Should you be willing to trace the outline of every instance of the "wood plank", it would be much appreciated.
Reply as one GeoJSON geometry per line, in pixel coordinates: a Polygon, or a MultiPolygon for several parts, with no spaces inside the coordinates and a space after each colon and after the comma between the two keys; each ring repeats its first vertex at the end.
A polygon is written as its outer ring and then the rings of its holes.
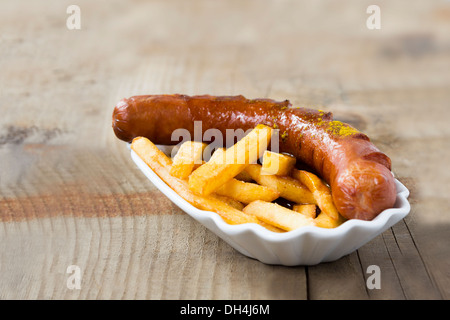
{"type": "Polygon", "coordinates": [[[450,243],[448,228],[448,224],[445,217],[443,217],[450,207],[450,200],[439,197],[430,197],[419,202],[414,205],[414,210],[418,214],[414,214],[414,219],[408,219],[408,228],[413,236],[415,246],[420,253],[420,255],[424,262],[426,270],[444,300],[450,299],[450,286],[449,254],[448,243],[450,243]]]}
{"type": "Polygon", "coordinates": [[[314,266],[308,267],[307,271],[308,283],[308,299],[315,300],[365,300],[369,298],[366,289],[363,273],[356,251],[334,262],[321,264],[314,266]]]}
{"type": "MultiPolygon", "coordinates": [[[[404,300],[406,299],[402,284],[399,278],[392,260],[385,243],[384,236],[380,235],[370,242],[358,250],[358,256],[360,261],[363,274],[366,284],[366,290],[370,299],[379,300],[404,300]],[[380,288],[369,288],[367,285],[368,278],[372,276],[374,272],[369,272],[369,266],[375,266],[379,267],[380,275],[380,288]]],[[[386,232],[391,232],[390,230],[386,232]]]]}
{"type": "Polygon", "coordinates": [[[265,265],[255,260],[246,258],[186,215],[116,217],[104,218],[100,224],[97,219],[74,217],[59,217],[36,219],[25,222],[10,222],[4,225],[7,229],[1,238],[1,261],[9,261],[1,264],[2,299],[117,299],[305,299],[305,282],[304,269],[265,265]],[[66,285],[69,276],[66,272],[67,267],[74,264],[82,269],[81,290],[69,290],[66,285]],[[221,263],[216,263],[219,256],[221,263]]]}
{"type": "Polygon", "coordinates": [[[396,272],[399,276],[406,299],[414,300],[421,299],[429,299],[433,300],[438,299],[442,299],[442,297],[435,285],[414,243],[410,236],[405,223],[404,222],[396,225],[391,229],[396,231],[394,232],[384,234],[385,239],[390,256],[393,261],[396,272]]]}
{"type": "Polygon", "coordinates": [[[201,1],[132,1],[127,5],[115,0],[106,6],[99,2],[81,2],[82,30],[70,31],[65,27],[66,5],[57,1],[48,3],[30,2],[25,6],[16,1],[2,1],[0,48],[0,110],[0,284],[0,299],[358,299],[450,299],[449,210],[446,188],[450,181],[446,160],[450,157],[448,116],[450,55],[447,35],[449,10],[445,3],[382,2],[382,30],[366,30],[367,4],[346,0],[337,7],[333,2],[269,1],[262,7],[258,1],[234,1],[205,3],[201,1]],[[157,191],[131,162],[127,148],[113,136],[110,119],[114,104],[123,97],[151,93],[222,94],[242,94],[250,98],[290,99],[294,105],[315,107],[334,112],[337,118],[347,121],[367,133],[380,148],[392,157],[395,175],[410,188],[413,208],[407,219],[352,254],[337,261],[312,267],[292,267],[268,266],[243,256],[184,214],[157,191]],[[82,290],[68,290],[66,267],[71,264],[80,265],[82,272],[82,290]],[[373,264],[381,267],[382,289],[370,290],[366,288],[367,267],[373,264]]]}

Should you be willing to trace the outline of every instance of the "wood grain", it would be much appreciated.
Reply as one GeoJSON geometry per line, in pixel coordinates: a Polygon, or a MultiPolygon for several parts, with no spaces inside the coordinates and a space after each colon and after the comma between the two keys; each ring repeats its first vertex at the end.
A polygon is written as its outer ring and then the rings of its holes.
{"type": "Polygon", "coordinates": [[[450,299],[450,293],[450,227],[448,191],[450,176],[447,166],[448,158],[450,81],[449,4],[445,2],[379,1],[382,17],[382,30],[368,30],[365,24],[369,2],[346,0],[338,3],[331,1],[206,1],[77,1],[82,13],[81,30],[67,30],[66,25],[68,2],[54,0],[21,2],[6,0],[0,4],[0,111],[0,299],[403,299],[450,299]],[[337,261],[309,267],[287,267],[266,265],[241,255],[212,233],[191,219],[161,194],[140,172],[132,162],[125,144],[115,138],[111,128],[111,115],[115,103],[123,97],[153,93],[217,94],[242,94],[250,98],[290,99],[293,104],[333,111],[336,118],[348,122],[368,134],[377,146],[392,157],[394,174],[411,190],[412,211],[407,218],[355,252],[337,261]],[[68,265],[78,265],[81,271],[81,290],[67,288],[68,265]],[[370,264],[381,268],[381,289],[368,289],[366,284],[370,264]]]}

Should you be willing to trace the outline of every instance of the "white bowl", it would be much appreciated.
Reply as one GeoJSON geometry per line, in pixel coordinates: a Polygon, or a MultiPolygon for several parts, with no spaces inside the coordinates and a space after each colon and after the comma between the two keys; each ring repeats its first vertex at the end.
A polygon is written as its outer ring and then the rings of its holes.
{"type": "MultiPolygon", "coordinates": [[[[291,266],[302,265],[314,265],[324,262],[334,261],[356,250],[404,218],[410,212],[410,205],[407,199],[410,191],[396,179],[397,197],[394,207],[383,211],[376,218],[371,221],[355,220],[348,220],[338,227],[329,229],[312,226],[307,226],[291,231],[283,233],[272,232],[257,224],[253,223],[238,225],[231,225],[227,223],[216,213],[198,209],[186,201],[168,186],[132,149],[130,155],[138,167],[151,182],[163,193],[180,208],[190,216],[210,230],[242,254],[268,264],[291,266]]],[[[165,146],[157,146],[164,151],[165,146]]]]}

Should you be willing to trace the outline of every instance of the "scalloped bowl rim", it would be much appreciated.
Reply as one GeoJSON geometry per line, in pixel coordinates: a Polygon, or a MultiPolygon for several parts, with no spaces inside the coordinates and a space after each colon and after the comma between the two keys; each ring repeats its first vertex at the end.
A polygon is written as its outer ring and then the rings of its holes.
{"type": "Polygon", "coordinates": [[[383,230],[390,222],[392,218],[397,222],[406,217],[410,210],[410,205],[407,199],[409,195],[409,190],[399,181],[395,179],[397,194],[396,207],[384,210],[377,217],[370,221],[355,219],[348,220],[336,228],[322,228],[314,226],[306,226],[290,231],[282,233],[273,232],[255,223],[248,223],[237,225],[232,225],[225,222],[217,213],[198,209],[185,200],[179,195],[158,176],[134,151],[129,148],[131,151],[131,156],[133,160],[138,167],[151,182],[174,203],[190,216],[204,225],[212,223],[225,234],[230,237],[249,232],[253,233],[262,239],[269,242],[283,242],[296,239],[306,234],[310,234],[319,238],[324,238],[344,236],[353,229],[358,228],[366,229],[369,233],[375,233],[379,230],[383,230]]]}

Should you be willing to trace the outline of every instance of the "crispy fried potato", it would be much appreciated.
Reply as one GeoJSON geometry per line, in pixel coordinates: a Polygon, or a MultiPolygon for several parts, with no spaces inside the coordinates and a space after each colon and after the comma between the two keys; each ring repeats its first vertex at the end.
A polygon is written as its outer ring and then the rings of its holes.
{"type": "Polygon", "coordinates": [[[225,163],[225,153],[226,149],[224,148],[217,148],[212,154],[209,160],[207,161],[210,162],[221,163],[225,163]]]}
{"type": "Polygon", "coordinates": [[[245,170],[241,172],[235,177],[238,180],[246,182],[252,182],[254,181],[250,175],[245,170]]]}
{"type": "Polygon", "coordinates": [[[172,164],[172,159],[169,157],[148,139],[140,137],[136,137],[132,142],[131,147],[139,156],[140,154],[134,149],[137,148],[139,152],[147,157],[147,158],[157,162],[164,167],[170,168],[172,164]]]}
{"type": "MultiPolygon", "coordinates": [[[[215,150],[211,157],[209,161],[220,163],[221,160],[224,164],[225,162],[225,148],[219,148],[215,150]]],[[[251,182],[253,181],[250,175],[245,171],[241,171],[238,175],[235,176],[236,179],[246,182],[251,182]]]]}
{"type": "Polygon", "coordinates": [[[267,148],[271,138],[272,132],[272,128],[264,125],[257,125],[252,131],[230,148],[226,149],[224,153],[225,159],[225,163],[215,160],[211,161],[211,159],[191,173],[189,177],[189,188],[193,191],[201,195],[209,195],[226,182],[237,176],[241,172],[243,171],[248,164],[256,162],[267,148]]]}
{"type": "Polygon", "coordinates": [[[245,204],[249,203],[256,200],[261,200],[271,202],[279,197],[279,192],[276,191],[268,187],[248,182],[244,182],[233,178],[218,188],[215,192],[217,194],[226,196],[236,200],[245,204]]]}
{"type": "Polygon", "coordinates": [[[262,166],[258,164],[250,164],[244,169],[258,184],[266,186],[274,190],[278,191],[281,197],[294,202],[298,204],[316,204],[316,201],[309,189],[296,179],[287,176],[267,175],[262,174],[262,166]]]}
{"type": "Polygon", "coordinates": [[[174,157],[172,166],[170,170],[170,174],[175,177],[182,179],[187,179],[196,166],[202,164],[202,158],[203,152],[207,144],[205,143],[194,141],[185,141],[180,147],[178,151],[174,157]]]}
{"type": "Polygon", "coordinates": [[[273,232],[282,233],[287,231],[285,230],[284,230],[268,223],[261,220],[259,220],[259,224],[265,228],[273,232]]]}
{"type": "Polygon", "coordinates": [[[279,205],[275,203],[268,202],[257,200],[247,205],[242,211],[248,214],[256,216],[260,220],[283,230],[288,231],[294,230],[300,227],[307,226],[315,226],[315,220],[311,218],[279,205]]]}
{"type": "Polygon", "coordinates": [[[294,167],[297,159],[293,156],[288,154],[283,154],[270,151],[266,150],[263,155],[262,166],[262,173],[265,174],[279,175],[284,176],[289,175],[294,167]]]}
{"type": "Polygon", "coordinates": [[[202,210],[215,212],[221,216],[226,223],[233,224],[254,223],[258,223],[259,221],[255,216],[249,215],[239,210],[220,200],[220,198],[213,195],[206,197],[194,193],[189,189],[187,181],[175,177],[170,174],[170,170],[171,160],[163,153],[149,140],[143,137],[137,137],[132,141],[131,148],[159,177],[179,195],[194,206],[202,210]]]}
{"type": "Polygon", "coordinates": [[[234,199],[227,196],[220,195],[216,193],[213,194],[214,198],[215,198],[229,205],[234,208],[239,209],[237,210],[242,210],[245,206],[244,204],[234,199]]]}
{"type": "Polygon", "coordinates": [[[327,228],[335,228],[342,224],[344,221],[345,223],[345,218],[341,217],[340,215],[338,219],[335,219],[331,218],[327,213],[322,212],[314,219],[318,227],[327,228]]]}
{"type": "Polygon", "coordinates": [[[340,215],[337,209],[334,204],[330,188],[322,181],[319,177],[312,173],[304,170],[300,170],[294,169],[292,172],[292,176],[297,179],[301,182],[311,191],[318,206],[321,210],[331,218],[338,221],[340,215]]]}
{"type": "Polygon", "coordinates": [[[293,206],[293,210],[308,217],[313,218],[313,219],[316,218],[316,205],[312,204],[297,204],[293,206]]]}

